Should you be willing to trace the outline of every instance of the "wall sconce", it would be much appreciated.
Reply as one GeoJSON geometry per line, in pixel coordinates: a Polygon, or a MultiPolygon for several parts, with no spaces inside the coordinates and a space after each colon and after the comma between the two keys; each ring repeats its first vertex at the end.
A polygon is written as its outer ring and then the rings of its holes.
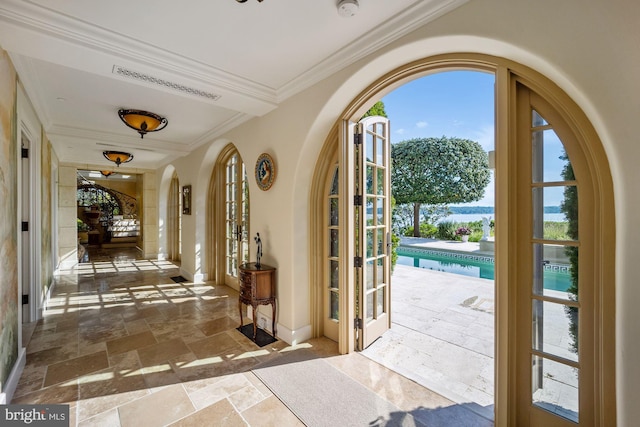
{"type": "Polygon", "coordinates": [[[154,113],[140,110],[128,109],[120,109],[118,112],[120,119],[129,127],[137,131],[141,136],[142,139],[146,133],[159,131],[166,127],[168,120],[154,113]]]}
{"type": "Polygon", "coordinates": [[[116,151],[104,151],[103,154],[106,159],[115,163],[119,167],[123,163],[127,163],[133,159],[133,155],[129,153],[116,151]]]}

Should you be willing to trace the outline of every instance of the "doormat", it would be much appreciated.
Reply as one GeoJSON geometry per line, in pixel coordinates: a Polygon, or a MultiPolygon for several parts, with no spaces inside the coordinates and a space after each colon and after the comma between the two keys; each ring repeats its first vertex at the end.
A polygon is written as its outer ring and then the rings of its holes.
{"type": "Polygon", "coordinates": [[[172,280],[177,283],[188,282],[188,280],[182,276],[181,275],[179,276],[171,277],[171,281],[172,280]]]}
{"type": "Polygon", "coordinates": [[[254,342],[253,337],[253,324],[251,323],[235,328],[261,348],[267,345],[277,341],[277,339],[272,336],[262,329],[261,328],[257,328],[256,338],[254,342]]]}
{"type": "Polygon", "coordinates": [[[289,352],[255,367],[252,371],[273,393],[282,402],[308,427],[354,426],[387,427],[414,427],[420,425],[409,412],[403,411],[371,390],[306,349],[289,352]]]}

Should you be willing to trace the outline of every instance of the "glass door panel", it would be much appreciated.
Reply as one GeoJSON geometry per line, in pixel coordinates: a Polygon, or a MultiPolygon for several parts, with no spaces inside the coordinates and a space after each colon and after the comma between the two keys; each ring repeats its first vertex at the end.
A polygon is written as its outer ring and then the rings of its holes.
{"type": "Polygon", "coordinates": [[[362,282],[359,293],[362,297],[358,306],[357,313],[363,321],[362,332],[359,338],[359,349],[365,348],[390,327],[389,304],[390,260],[390,169],[388,120],[382,117],[368,117],[359,122],[359,128],[365,142],[361,148],[357,147],[355,152],[359,154],[356,163],[361,165],[356,168],[356,195],[359,188],[365,190],[362,195],[364,206],[360,210],[356,209],[356,221],[359,226],[360,244],[356,247],[362,249],[358,254],[363,257],[362,282]],[[361,176],[357,174],[361,171],[364,172],[361,176]]]}
{"type": "Polygon", "coordinates": [[[225,255],[225,279],[227,284],[234,285],[237,283],[238,273],[238,266],[243,263],[248,261],[248,236],[249,232],[248,227],[248,189],[245,168],[237,153],[230,156],[225,165],[226,170],[225,175],[225,225],[226,234],[225,255]]]}
{"type": "Polygon", "coordinates": [[[578,188],[565,148],[550,122],[538,111],[531,109],[531,173],[530,177],[531,193],[531,212],[532,228],[530,237],[533,260],[530,296],[531,302],[531,330],[530,353],[531,402],[534,407],[574,422],[579,422],[579,406],[580,386],[578,374],[581,364],[578,338],[580,333],[578,291],[578,251],[579,241],[577,232],[578,188]],[[546,221],[546,215],[551,213],[564,214],[564,218],[546,221]]]}
{"type": "Polygon", "coordinates": [[[340,295],[339,288],[340,274],[339,251],[340,242],[339,215],[339,169],[337,164],[327,186],[327,209],[326,213],[327,219],[326,239],[328,250],[326,262],[328,272],[325,276],[328,280],[324,294],[324,323],[323,325],[324,335],[335,341],[339,340],[338,324],[340,317],[340,295]]]}

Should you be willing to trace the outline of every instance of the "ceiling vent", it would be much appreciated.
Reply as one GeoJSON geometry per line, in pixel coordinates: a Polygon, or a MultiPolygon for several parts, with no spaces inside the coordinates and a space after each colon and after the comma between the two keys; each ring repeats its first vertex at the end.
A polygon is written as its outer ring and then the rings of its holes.
{"type": "Polygon", "coordinates": [[[197,89],[163,79],[139,72],[131,70],[121,66],[114,65],[112,71],[113,74],[119,75],[125,77],[168,88],[191,95],[205,98],[214,101],[216,101],[221,98],[221,95],[216,94],[197,89]]]}

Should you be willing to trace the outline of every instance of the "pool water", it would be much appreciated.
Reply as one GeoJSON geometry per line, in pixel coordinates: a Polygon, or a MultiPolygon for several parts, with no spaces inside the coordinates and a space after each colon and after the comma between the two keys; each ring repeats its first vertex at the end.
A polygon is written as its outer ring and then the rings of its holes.
{"type": "MultiPolygon", "coordinates": [[[[471,259],[457,258],[446,256],[437,255],[432,252],[417,253],[414,251],[408,252],[398,247],[398,264],[457,274],[478,278],[494,280],[494,264],[490,262],[484,262],[471,259]]],[[[546,289],[566,292],[570,285],[570,274],[566,272],[553,270],[544,270],[544,288],[546,289]]]]}

